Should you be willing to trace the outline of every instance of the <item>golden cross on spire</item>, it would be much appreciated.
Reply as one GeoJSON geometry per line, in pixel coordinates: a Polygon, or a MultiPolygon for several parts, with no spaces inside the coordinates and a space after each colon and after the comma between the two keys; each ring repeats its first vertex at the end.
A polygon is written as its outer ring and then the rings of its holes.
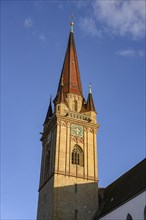
{"type": "Polygon", "coordinates": [[[75,16],[74,16],[73,12],[72,15],[70,17],[70,21],[73,21],[75,16]]]}

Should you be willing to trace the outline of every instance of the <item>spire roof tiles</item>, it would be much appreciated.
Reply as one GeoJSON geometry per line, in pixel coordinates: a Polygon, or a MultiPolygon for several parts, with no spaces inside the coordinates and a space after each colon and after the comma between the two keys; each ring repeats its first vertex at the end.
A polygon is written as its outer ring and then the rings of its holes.
{"type": "Polygon", "coordinates": [[[92,111],[96,112],[93,99],[92,95],[93,94],[89,92],[87,102],[87,111],[92,111]]]}
{"type": "Polygon", "coordinates": [[[61,75],[57,92],[57,94],[59,94],[61,89],[61,82],[63,78],[64,91],[64,94],[69,93],[71,93],[82,96],[82,87],[81,82],[79,69],[77,56],[75,43],[74,39],[74,35],[72,31],[71,30],[69,37],[68,44],[66,52],[62,69],[62,71],[61,75]]]}

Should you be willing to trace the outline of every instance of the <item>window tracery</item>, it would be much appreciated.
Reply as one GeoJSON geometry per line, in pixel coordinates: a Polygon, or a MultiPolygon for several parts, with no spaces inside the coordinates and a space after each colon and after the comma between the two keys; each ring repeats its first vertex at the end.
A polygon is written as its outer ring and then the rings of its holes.
{"type": "Polygon", "coordinates": [[[72,153],[72,164],[82,166],[84,166],[84,164],[83,151],[79,145],[75,145],[73,150],[72,153]]]}

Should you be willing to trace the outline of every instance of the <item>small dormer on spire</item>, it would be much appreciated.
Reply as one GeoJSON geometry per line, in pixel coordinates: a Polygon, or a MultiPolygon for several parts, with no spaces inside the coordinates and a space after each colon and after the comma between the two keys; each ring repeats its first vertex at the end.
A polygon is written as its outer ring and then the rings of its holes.
{"type": "Polygon", "coordinates": [[[60,88],[55,99],[54,100],[55,110],[55,114],[58,113],[56,114],[64,115],[64,111],[67,107],[67,104],[65,99],[64,88],[63,75],[61,78],[60,84],[60,88]]]}
{"type": "Polygon", "coordinates": [[[44,124],[45,124],[49,121],[53,114],[52,107],[52,96],[50,94],[50,103],[48,109],[48,110],[44,124]]]}
{"type": "Polygon", "coordinates": [[[64,93],[64,89],[63,76],[61,78],[61,83],[60,90],[58,92],[55,102],[57,104],[64,103],[65,102],[64,93]]]}

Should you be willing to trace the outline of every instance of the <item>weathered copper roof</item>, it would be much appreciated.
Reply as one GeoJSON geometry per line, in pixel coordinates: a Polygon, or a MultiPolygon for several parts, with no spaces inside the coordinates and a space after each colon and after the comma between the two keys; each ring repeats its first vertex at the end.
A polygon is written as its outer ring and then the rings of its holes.
{"type": "Polygon", "coordinates": [[[63,65],[60,79],[58,87],[57,94],[58,95],[61,89],[61,82],[63,78],[64,92],[64,94],[69,93],[77,94],[82,96],[82,88],[79,69],[78,63],[78,59],[77,56],[75,43],[74,39],[74,35],[73,32],[70,32],[67,49],[66,52],[63,65]]]}

